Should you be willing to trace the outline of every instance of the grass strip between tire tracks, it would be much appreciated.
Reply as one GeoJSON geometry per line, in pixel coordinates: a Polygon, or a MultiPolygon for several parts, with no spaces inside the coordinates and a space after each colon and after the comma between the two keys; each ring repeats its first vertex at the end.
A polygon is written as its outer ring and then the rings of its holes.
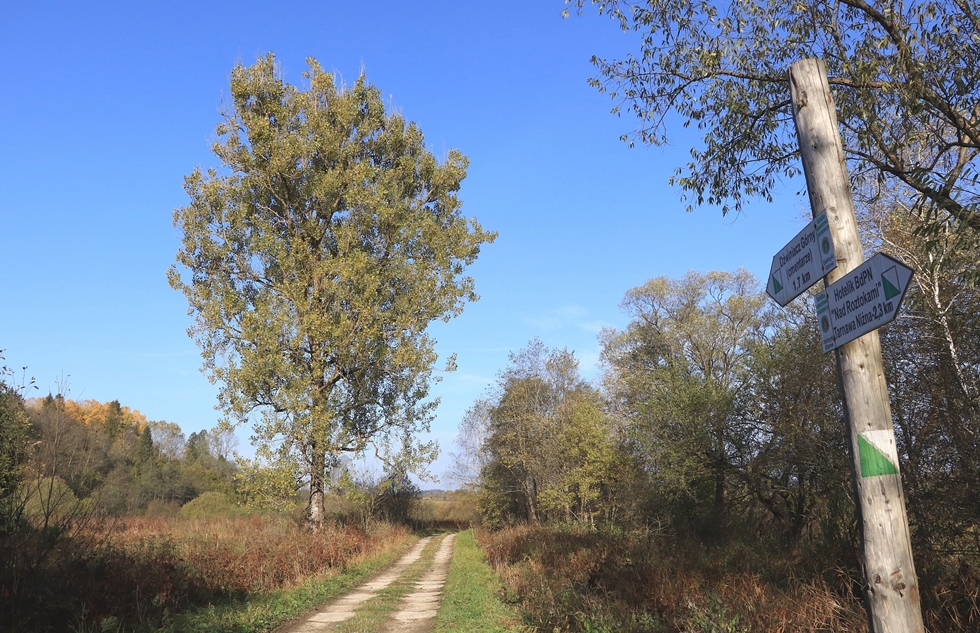
{"type": "Polygon", "coordinates": [[[445,587],[443,601],[436,617],[433,633],[446,633],[456,631],[491,633],[514,633],[530,631],[523,625],[518,610],[500,601],[501,582],[485,561],[471,529],[458,533],[445,587]]]}
{"type": "Polygon", "coordinates": [[[412,538],[391,549],[347,566],[342,573],[318,580],[314,580],[298,587],[249,597],[243,600],[205,607],[177,616],[169,625],[156,630],[160,633],[212,633],[216,631],[231,633],[266,633],[308,611],[351,590],[379,571],[389,566],[418,539],[412,538]]]}

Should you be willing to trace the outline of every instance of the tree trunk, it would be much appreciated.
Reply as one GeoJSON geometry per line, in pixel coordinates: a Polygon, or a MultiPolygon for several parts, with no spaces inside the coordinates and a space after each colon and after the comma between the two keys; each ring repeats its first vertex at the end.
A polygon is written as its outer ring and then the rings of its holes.
{"type": "Polygon", "coordinates": [[[307,511],[307,520],[310,528],[316,531],[321,529],[325,520],[324,503],[324,474],[326,462],[325,455],[315,442],[311,448],[310,493],[307,511]]]}
{"type": "Polygon", "coordinates": [[[728,466],[724,432],[724,420],[714,423],[715,462],[714,467],[714,482],[715,486],[714,497],[714,510],[715,518],[719,527],[724,526],[726,515],[726,478],[728,466]]]}
{"type": "Polygon", "coordinates": [[[724,523],[726,512],[726,479],[725,466],[720,462],[716,465],[714,477],[715,481],[714,506],[714,514],[720,528],[724,523]]]}
{"type": "Polygon", "coordinates": [[[539,519],[537,509],[537,490],[536,483],[533,477],[528,479],[526,484],[527,496],[527,503],[529,519],[531,524],[535,525],[539,524],[539,519]]]}

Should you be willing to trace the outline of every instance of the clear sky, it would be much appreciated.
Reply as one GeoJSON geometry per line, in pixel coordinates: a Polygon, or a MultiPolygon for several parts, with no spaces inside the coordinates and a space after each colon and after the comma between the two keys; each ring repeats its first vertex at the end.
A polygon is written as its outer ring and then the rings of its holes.
{"type": "Polygon", "coordinates": [[[637,35],[621,33],[614,21],[594,15],[561,19],[562,0],[434,1],[124,2],[0,1],[0,343],[9,366],[26,367],[44,394],[67,382],[71,399],[119,400],[154,420],[177,422],[187,434],[214,426],[217,389],[200,373],[201,357],[185,330],[191,323],[183,296],[168,286],[165,274],[180,244],[171,211],[187,203],[182,180],[196,166],[218,166],[210,150],[232,67],[274,51],[288,83],[301,84],[307,56],[352,82],[362,69],[407,119],[418,123],[437,157],[458,147],[472,162],[461,192],[464,213],[500,235],[470,270],[482,298],[454,321],[432,327],[442,356],[458,353],[458,368],[431,391],[443,400],[432,429],[444,452],[431,471],[444,473],[459,420],[507,363],[507,356],[538,336],[548,346],[574,350],[587,377],[597,376],[598,330],[627,324],[618,306],[626,291],[652,277],[742,267],[764,279],[774,253],[800,230],[805,201],[796,182],[777,190],[774,203],[754,202],[736,219],[708,206],[686,214],[679,192],[666,184],[697,139],[675,125],[669,148],[630,147],[618,138],[637,127],[634,118],[609,114],[614,102],[587,85],[592,54],[616,57],[638,49],[637,35]]]}

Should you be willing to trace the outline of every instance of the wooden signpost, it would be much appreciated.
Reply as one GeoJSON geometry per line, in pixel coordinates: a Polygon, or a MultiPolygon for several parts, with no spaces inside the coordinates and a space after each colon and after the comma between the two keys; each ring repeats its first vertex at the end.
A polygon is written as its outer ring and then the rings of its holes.
{"type": "MultiPolygon", "coordinates": [[[[875,633],[922,633],[924,629],[920,607],[919,590],[913,562],[906,511],[878,332],[873,330],[835,347],[849,433],[857,511],[862,540],[866,603],[871,631],[875,633]]],[[[825,275],[825,285],[829,288],[863,263],[863,256],[833,101],[824,64],[820,59],[806,59],[793,64],[789,72],[793,112],[811,206],[815,214],[825,210],[838,266],[825,275]]]]}

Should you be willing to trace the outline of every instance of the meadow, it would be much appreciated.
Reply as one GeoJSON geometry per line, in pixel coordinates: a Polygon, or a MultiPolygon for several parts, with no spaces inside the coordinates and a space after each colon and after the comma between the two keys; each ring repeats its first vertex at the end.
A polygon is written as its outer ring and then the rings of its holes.
{"type": "MultiPolygon", "coordinates": [[[[356,526],[335,524],[315,533],[287,515],[258,515],[190,520],[174,517],[113,519],[91,526],[62,541],[42,558],[20,561],[21,566],[5,565],[16,577],[0,600],[0,611],[6,614],[5,630],[56,631],[215,630],[215,621],[222,621],[221,630],[265,630],[319,603],[357,579],[385,565],[414,540],[409,528],[376,522],[366,531],[356,526]],[[343,575],[345,580],[335,586],[327,582],[343,575]],[[248,602],[267,605],[256,611],[248,602]]],[[[44,539],[39,531],[34,538],[44,539]]]]}
{"type": "MultiPolygon", "coordinates": [[[[577,631],[593,633],[778,633],[789,632],[856,633],[868,630],[857,570],[831,564],[818,552],[789,551],[761,540],[739,539],[708,545],[697,539],[657,533],[567,525],[533,527],[525,525],[494,531],[477,530],[481,549],[503,584],[506,601],[519,606],[526,624],[538,631],[577,631]]],[[[925,575],[922,579],[924,615],[928,631],[978,631],[980,588],[975,572],[961,566],[940,576],[925,575]]]]}

